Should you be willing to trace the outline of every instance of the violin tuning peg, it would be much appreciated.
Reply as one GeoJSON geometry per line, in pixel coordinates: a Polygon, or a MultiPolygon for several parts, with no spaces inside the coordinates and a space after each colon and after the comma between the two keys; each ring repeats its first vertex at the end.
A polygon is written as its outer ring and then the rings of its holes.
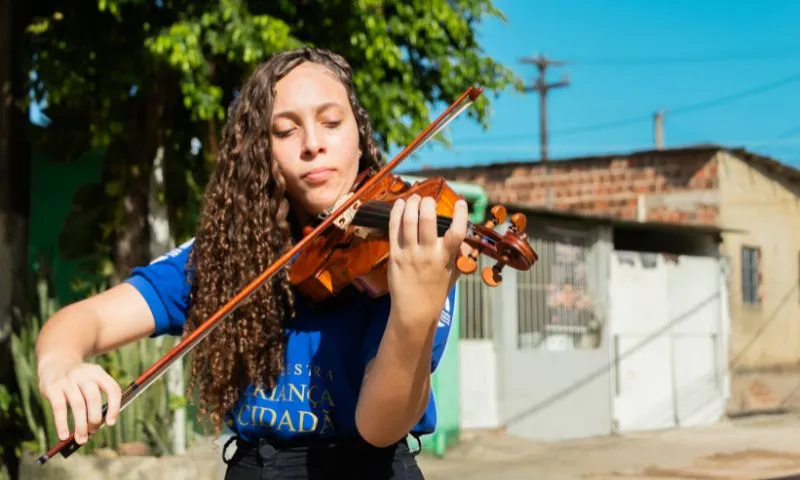
{"type": "Polygon", "coordinates": [[[480,253],[479,249],[473,248],[469,255],[459,255],[456,262],[456,266],[460,272],[466,274],[470,274],[474,273],[477,269],[477,264],[478,256],[480,253]]]}
{"type": "Polygon", "coordinates": [[[489,229],[494,229],[497,225],[502,223],[505,221],[507,212],[505,208],[501,205],[493,206],[490,212],[489,217],[484,224],[485,227],[489,229]]]}
{"type": "Polygon", "coordinates": [[[459,271],[464,274],[470,274],[474,273],[477,269],[477,262],[471,254],[467,256],[463,255],[459,255],[456,261],[456,266],[459,271]]]}
{"type": "Polygon", "coordinates": [[[501,272],[504,265],[501,261],[492,266],[493,267],[486,266],[482,271],[481,279],[489,286],[491,287],[495,287],[502,283],[502,276],[501,272]]]}
{"type": "Polygon", "coordinates": [[[497,205],[492,207],[490,211],[491,220],[495,225],[500,224],[505,222],[507,214],[507,211],[505,207],[501,205],[497,205]]]}
{"type": "Polygon", "coordinates": [[[521,213],[516,213],[511,216],[511,222],[513,229],[519,233],[523,233],[526,231],[527,221],[526,216],[521,213]]]}

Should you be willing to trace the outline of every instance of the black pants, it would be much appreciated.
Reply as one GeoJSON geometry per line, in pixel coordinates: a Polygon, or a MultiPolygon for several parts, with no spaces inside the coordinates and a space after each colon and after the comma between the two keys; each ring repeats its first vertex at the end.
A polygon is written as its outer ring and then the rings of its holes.
{"type": "Polygon", "coordinates": [[[262,440],[257,443],[246,443],[236,439],[230,439],[236,442],[236,452],[231,456],[226,456],[227,444],[223,452],[223,458],[228,465],[224,480],[302,480],[337,479],[360,480],[388,480],[392,479],[425,480],[412,451],[405,440],[386,448],[377,448],[360,439],[296,443],[284,443],[262,440]]]}

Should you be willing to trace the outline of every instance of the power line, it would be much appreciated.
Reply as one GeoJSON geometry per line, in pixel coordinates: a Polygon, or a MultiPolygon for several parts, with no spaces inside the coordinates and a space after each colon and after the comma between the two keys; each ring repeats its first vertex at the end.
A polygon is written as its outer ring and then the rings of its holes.
{"type": "Polygon", "coordinates": [[[771,140],[773,141],[782,140],[782,139],[789,138],[800,135],[800,125],[796,125],[796,126],[784,131],[771,140]]]}
{"type": "MultiPolygon", "coordinates": [[[[684,114],[714,107],[750,96],[765,92],[800,80],[800,73],[775,81],[735,93],[722,96],[714,99],[665,110],[667,114],[672,116],[684,114]]],[[[652,114],[648,114],[624,118],[610,121],[551,130],[551,134],[571,134],[608,129],[638,123],[645,121],[652,122],[652,114]]],[[[473,136],[465,144],[477,142],[512,140],[526,138],[530,138],[530,133],[518,133],[514,134],[502,135],[477,140],[473,136]]]]}
{"type": "Polygon", "coordinates": [[[708,101],[697,103],[673,109],[667,111],[672,115],[686,113],[712,107],[753,95],[774,89],[800,80],[800,73],[783,78],[780,80],[742,91],[737,93],[724,96],[708,101]]]}
{"type": "MultiPolygon", "coordinates": [[[[672,109],[666,109],[664,112],[671,116],[679,115],[710,108],[728,103],[736,100],[768,91],[800,80],[800,74],[795,74],[773,82],[732,94],[727,95],[710,100],[696,103],[672,109]]],[[[642,115],[640,116],[609,122],[554,130],[553,133],[562,134],[580,133],[626,125],[643,121],[651,121],[652,115],[642,115]]]]}
{"type": "Polygon", "coordinates": [[[652,116],[648,114],[606,122],[599,123],[553,130],[553,133],[560,134],[580,133],[590,131],[600,130],[622,126],[629,125],[635,123],[639,123],[643,121],[651,121],[652,116]]]}
{"type": "Polygon", "coordinates": [[[578,57],[569,62],[582,66],[641,66],[687,64],[715,63],[754,60],[765,60],[795,58],[800,57],[800,45],[783,51],[744,52],[729,54],[698,56],[682,55],[659,57],[578,57]]]}
{"type": "Polygon", "coordinates": [[[800,138],[794,138],[800,135],[800,124],[793,127],[782,132],[776,136],[770,139],[754,141],[750,142],[756,147],[766,146],[789,145],[800,143],[800,138]]]}
{"type": "MultiPolygon", "coordinates": [[[[472,151],[501,152],[499,151],[517,151],[526,152],[536,147],[535,143],[514,143],[516,144],[488,145],[473,144],[463,146],[457,145],[450,149],[438,149],[435,151],[460,153],[472,151]]],[[[620,150],[644,148],[649,148],[649,145],[641,145],[630,143],[611,144],[593,143],[580,143],[567,142],[563,143],[550,143],[551,150],[574,150],[578,151],[589,150],[620,150]]],[[[777,137],[772,137],[767,139],[732,139],[716,141],[712,143],[732,145],[744,145],[776,147],[779,146],[800,146],[800,138],[790,139],[781,139],[777,137]]]]}

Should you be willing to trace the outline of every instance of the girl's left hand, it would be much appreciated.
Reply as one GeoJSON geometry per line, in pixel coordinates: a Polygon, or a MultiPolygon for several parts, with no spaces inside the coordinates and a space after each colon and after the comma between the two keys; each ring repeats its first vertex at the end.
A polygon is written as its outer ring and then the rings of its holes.
{"type": "Polygon", "coordinates": [[[400,321],[427,326],[435,325],[453,281],[456,277],[455,260],[462,246],[466,234],[468,219],[468,209],[465,200],[460,200],[456,203],[451,226],[442,238],[438,236],[437,225],[436,202],[430,197],[421,198],[415,194],[405,201],[401,199],[396,201],[391,212],[389,227],[390,255],[388,269],[388,278],[393,312],[400,321]]]}

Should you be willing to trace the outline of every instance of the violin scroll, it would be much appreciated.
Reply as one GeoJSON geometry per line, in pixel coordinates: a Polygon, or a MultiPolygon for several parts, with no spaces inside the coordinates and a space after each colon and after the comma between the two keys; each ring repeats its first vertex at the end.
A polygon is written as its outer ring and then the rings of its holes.
{"type": "MultiPolygon", "coordinates": [[[[481,251],[479,247],[474,247],[467,256],[461,256],[457,259],[456,266],[462,274],[473,274],[477,269],[477,261],[481,251]]],[[[483,227],[487,229],[493,230],[497,225],[505,222],[507,212],[505,207],[501,205],[496,205],[490,209],[490,215],[488,220],[484,223],[483,227]]]]}
{"type": "Polygon", "coordinates": [[[495,205],[490,211],[489,219],[482,225],[472,225],[471,231],[465,241],[473,247],[470,253],[457,259],[456,266],[461,273],[468,274],[474,273],[477,269],[477,260],[479,255],[485,255],[496,260],[495,265],[485,267],[481,273],[481,278],[488,286],[497,287],[502,281],[502,269],[507,265],[521,271],[527,270],[538,260],[538,256],[528,243],[526,232],[527,220],[524,214],[516,213],[511,216],[511,223],[505,233],[501,235],[494,229],[500,224],[505,223],[507,216],[507,209],[501,205],[495,205]]]}

